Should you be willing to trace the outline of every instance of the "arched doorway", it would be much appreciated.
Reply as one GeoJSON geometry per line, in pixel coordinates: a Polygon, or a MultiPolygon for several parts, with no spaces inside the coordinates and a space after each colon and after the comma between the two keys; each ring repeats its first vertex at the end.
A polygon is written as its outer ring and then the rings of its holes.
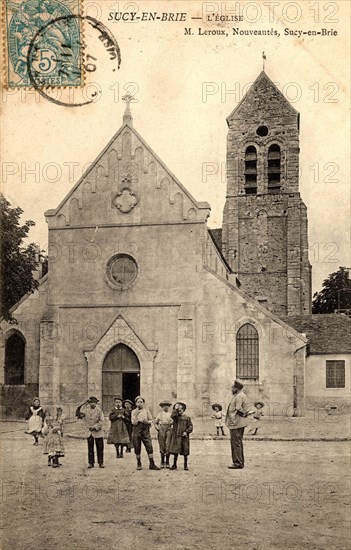
{"type": "Polygon", "coordinates": [[[15,332],[6,339],[5,348],[5,385],[24,385],[25,356],[25,341],[19,333],[15,332]]]}
{"type": "Polygon", "coordinates": [[[136,396],[140,394],[140,364],[137,356],[133,350],[124,344],[120,343],[112,348],[105,357],[102,368],[102,405],[105,415],[113,406],[113,400],[116,395],[121,395],[123,399],[129,399],[134,400],[136,396]]]}

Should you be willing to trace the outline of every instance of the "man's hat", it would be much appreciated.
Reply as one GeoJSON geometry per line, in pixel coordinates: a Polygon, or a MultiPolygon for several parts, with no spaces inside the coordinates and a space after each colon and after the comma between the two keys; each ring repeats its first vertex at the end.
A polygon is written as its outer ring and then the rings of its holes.
{"type": "Polygon", "coordinates": [[[122,402],[123,404],[123,400],[121,396],[119,395],[118,395],[114,397],[114,400],[118,400],[122,402]]]}
{"type": "Polygon", "coordinates": [[[260,408],[264,407],[264,403],[260,401],[256,401],[254,404],[254,405],[257,409],[257,405],[258,406],[262,407],[260,408]]]}
{"type": "Polygon", "coordinates": [[[99,401],[96,397],[92,396],[86,401],[89,403],[98,403],[99,401]]]}
{"type": "Polygon", "coordinates": [[[131,400],[127,399],[125,401],[124,399],[124,404],[127,403],[128,403],[133,406],[134,404],[131,400]]]}
{"type": "Polygon", "coordinates": [[[215,408],[218,408],[220,412],[221,410],[222,412],[222,406],[220,404],[216,403],[212,405],[212,409],[215,410],[215,408]]]}
{"type": "Polygon", "coordinates": [[[240,381],[236,380],[235,380],[233,384],[234,388],[236,388],[240,390],[243,389],[244,386],[243,385],[240,381]]]}
{"type": "Polygon", "coordinates": [[[186,410],[186,404],[182,402],[179,402],[175,403],[175,404],[173,408],[174,408],[176,404],[181,405],[184,411],[186,410]]]}
{"type": "Polygon", "coordinates": [[[173,404],[168,400],[164,400],[160,402],[159,405],[161,407],[166,406],[170,406],[173,404]]]}

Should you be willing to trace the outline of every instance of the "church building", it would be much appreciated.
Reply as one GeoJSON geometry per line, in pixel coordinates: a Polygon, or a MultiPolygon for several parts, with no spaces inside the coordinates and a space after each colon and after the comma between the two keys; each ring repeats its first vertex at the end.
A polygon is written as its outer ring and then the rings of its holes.
{"type": "Polygon", "coordinates": [[[24,402],[38,393],[44,406],[60,404],[72,419],[78,403],[91,395],[98,397],[106,414],[116,394],[132,399],[140,393],[155,414],[162,399],[186,401],[191,415],[208,414],[212,402],[227,403],[234,378],[243,380],[249,400],[261,400],[277,414],[303,414],[305,403],[305,368],[307,337],[288,323],[289,316],[311,314],[311,269],[308,259],[307,214],[299,192],[299,115],[263,71],[228,118],[227,161],[227,191],[222,230],[207,228],[210,206],[207,202],[198,202],[170,171],[134,127],[128,99],[122,125],[89,169],[57,207],[45,213],[49,234],[49,269],[36,292],[23,298],[11,311],[18,324],[1,323],[2,337],[1,358],[4,408],[24,402]]]}

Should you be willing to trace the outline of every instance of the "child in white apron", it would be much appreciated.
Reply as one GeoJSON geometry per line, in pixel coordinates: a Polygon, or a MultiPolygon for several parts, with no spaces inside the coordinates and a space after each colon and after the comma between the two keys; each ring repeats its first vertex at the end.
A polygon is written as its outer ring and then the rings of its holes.
{"type": "Polygon", "coordinates": [[[222,410],[222,405],[216,403],[212,405],[212,408],[214,412],[210,417],[215,419],[215,425],[217,433],[217,437],[218,436],[220,435],[220,431],[221,429],[221,436],[225,436],[224,429],[224,414],[222,410]]]}
{"type": "Polygon", "coordinates": [[[44,411],[40,405],[40,401],[38,397],[33,398],[33,405],[29,409],[25,417],[27,421],[27,428],[26,432],[34,437],[34,445],[38,445],[39,437],[41,434],[44,418],[44,411]]]}

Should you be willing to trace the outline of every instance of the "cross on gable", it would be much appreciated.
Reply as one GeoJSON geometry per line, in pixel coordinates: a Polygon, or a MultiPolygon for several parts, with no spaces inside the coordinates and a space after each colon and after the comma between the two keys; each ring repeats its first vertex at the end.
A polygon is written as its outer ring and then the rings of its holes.
{"type": "Polygon", "coordinates": [[[122,101],[124,101],[126,105],[125,114],[124,112],[123,119],[124,123],[128,123],[130,125],[134,124],[133,123],[133,121],[130,109],[130,103],[134,101],[134,100],[133,96],[127,93],[122,97],[122,101]]]}
{"type": "Polygon", "coordinates": [[[123,101],[127,104],[127,108],[128,108],[130,104],[133,100],[133,96],[129,95],[131,94],[126,94],[122,97],[122,101],[123,101]]]}

